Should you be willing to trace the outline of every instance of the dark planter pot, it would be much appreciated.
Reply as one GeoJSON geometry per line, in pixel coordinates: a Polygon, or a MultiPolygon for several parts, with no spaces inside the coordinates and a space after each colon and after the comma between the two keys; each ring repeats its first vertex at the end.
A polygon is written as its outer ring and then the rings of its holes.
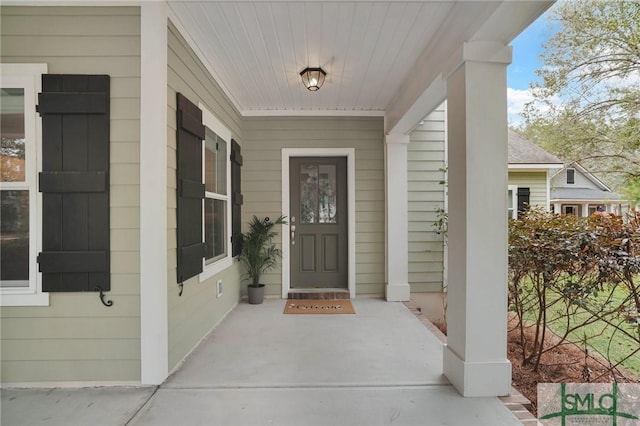
{"type": "Polygon", "coordinates": [[[256,285],[248,285],[248,300],[249,304],[262,304],[264,299],[265,285],[263,284],[256,285]]]}

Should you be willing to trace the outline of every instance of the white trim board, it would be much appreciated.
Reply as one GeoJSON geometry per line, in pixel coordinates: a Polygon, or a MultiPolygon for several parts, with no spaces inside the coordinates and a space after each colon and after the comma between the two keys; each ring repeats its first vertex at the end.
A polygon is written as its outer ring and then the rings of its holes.
{"type": "Polygon", "coordinates": [[[243,117],[269,117],[273,116],[278,117],[284,116],[317,117],[319,116],[324,117],[385,117],[385,111],[379,110],[320,110],[322,109],[314,110],[275,110],[240,110],[243,117]]]}
{"type": "Polygon", "coordinates": [[[167,284],[168,280],[167,261],[167,83],[167,12],[166,4],[162,2],[151,2],[141,5],[141,63],[140,122],[140,193],[145,195],[140,198],[140,309],[141,383],[145,385],[160,385],[168,375],[168,307],[167,284]]]}
{"type": "Polygon", "coordinates": [[[509,164],[508,167],[509,170],[526,171],[539,171],[551,169],[562,169],[564,165],[560,164],[556,164],[550,163],[548,164],[509,164]]]}
{"type": "MultiPolygon", "coordinates": [[[[348,244],[348,287],[351,299],[356,297],[355,254],[356,241],[355,208],[355,148],[282,148],[282,211],[285,216],[290,217],[290,203],[289,196],[290,192],[289,177],[289,161],[291,157],[347,157],[347,163],[348,244]]],[[[282,298],[287,298],[290,287],[290,232],[282,232],[282,298]]]]}

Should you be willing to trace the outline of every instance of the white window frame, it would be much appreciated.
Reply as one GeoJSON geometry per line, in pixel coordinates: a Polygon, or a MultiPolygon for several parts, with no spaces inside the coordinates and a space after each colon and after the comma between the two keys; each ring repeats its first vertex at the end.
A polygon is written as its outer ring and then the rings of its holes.
{"type": "Polygon", "coordinates": [[[572,215],[579,216],[579,205],[575,204],[563,204],[562,207],[562,214],[568,215],[572,215]],[[566,211],[568,207],[572,208],[574,211],[574,213],[567,213],[566,211]]]}
{"type": "Polygon", "coordinates": [[[29,287],[0,287],[0,306],[49,306],[49,294],[42,291],[42,276],[38,271],[37,256],[41,249],[42,197],[38,187],[38,172],[42,170],[42,140],[41,117],[36,113],[37,95],[42,90],[41,75],[47,73],[47,64],[0,64],[1,83],[2,87],[13,87],[24,88],[25,102],[25,139],[34,143],[27,143],[25,154],[25,182],[0,182],[0,189],[5,190],[15,189],[20,190],[29,189],[29,287]]]}
{"type": "MultiPolygon", "coordinates": [[[[518,197],[517,199],[518,193],[518,186],[516,185],[508,185],[508,192],[512,192],[512,205],[508,207],[511,211],[511,215],[509,218],[513,219],[517,219],[518,215],[517,203],[518,197]]],[[[509,210],[508,211],[509,214],[509,210]]]]}
{"type": "MultiPolygon", "coordinates": [[[[218,119],[210,112],[204,104],[199,103],[199,107],[203,113],[203,124],[215,133],[226,142],[227,147],[226,164],[226,196],[207,192],[209,198],[213,198],[226,201],[225,205],[226,215],[225,219],[226,239],[226,255],[208,264],[206,263],[206,259],[203,259],[203,272],[199,274],[199,282],[205,281],[229,267],[233,265],[231,235],[232,231],[231,226],[231,164],[230,160],[231,138],[231,131],[218,119]]],[[[205,228],[204,199],[202,205],[202,241],[205,241],[205,228]]],[[[205,143],[203,140],[202,147],[203,153],[202,168],[203,184],[205,177],[205,143]]]]}

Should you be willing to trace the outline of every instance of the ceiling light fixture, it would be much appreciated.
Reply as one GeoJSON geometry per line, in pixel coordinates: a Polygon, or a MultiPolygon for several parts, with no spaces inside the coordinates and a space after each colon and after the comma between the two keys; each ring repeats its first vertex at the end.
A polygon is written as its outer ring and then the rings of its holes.
{"type": "Polygon", "coordinates": [[[325,80],[326,72],[322,68],[318,67],[314,68],[308,67],[300,72],[300,75],[305,86],[309,91],[315,91],[319,90],[322,86],[325,80]]]}

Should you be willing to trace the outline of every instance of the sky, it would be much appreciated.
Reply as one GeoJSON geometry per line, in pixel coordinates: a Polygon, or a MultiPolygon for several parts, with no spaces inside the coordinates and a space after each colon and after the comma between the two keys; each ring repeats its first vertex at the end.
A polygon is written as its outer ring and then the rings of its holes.
{"type": "Polygon", "coordinates": [[[549,9],[516,38],[511,44],[513,48],[512,62],[507,69],[508,120],[511,125],[517,125],[523,121],[519,114],[526,103],[532,99],[531,93],[529,89],[532,82],[540,80],[534,72],[541,67],[540,55],[543,50],[542,46],[555,32],[547,18],[549,9]]]}

